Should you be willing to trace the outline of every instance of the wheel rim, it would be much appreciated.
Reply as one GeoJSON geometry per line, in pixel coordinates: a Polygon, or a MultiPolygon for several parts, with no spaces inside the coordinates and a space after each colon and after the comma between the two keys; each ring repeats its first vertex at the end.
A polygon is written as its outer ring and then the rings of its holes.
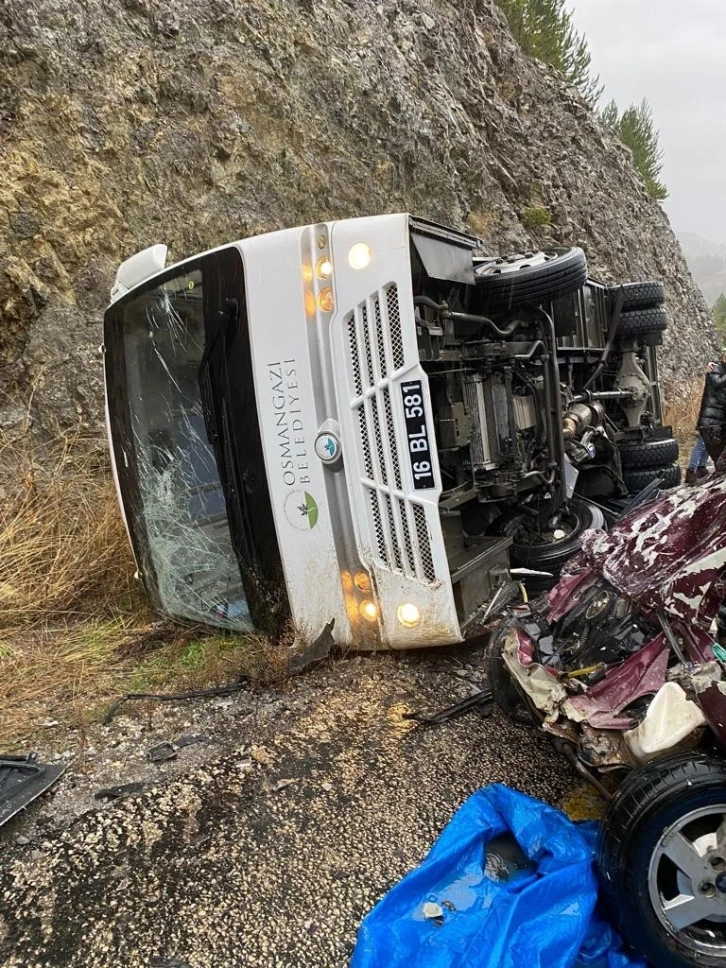
{"type": "Polygon", "coordinates": [[[520,253],[512,256],[499,258],[477,269],[477,275],[481,277],[495,277],[515,273],[526,268],[541,266],[557,258],[560,253],[552,250],[534,252],[520,253]]]}
{"type": "Polygon", "coordinates": [[[688,812],[663,832],[654,850],[649,867],[648,886],[651,903],[666,932],[691,951],[726,959],[726,802],[688,812]]]}
{"type": "Polygon", "coordinates": [[[584,526],[585,521],[579,509],[571,506],[561,512],[558,518],[557,524],[552,526],[551,531],[544,534],[540,532],[535,533],[523,530],[514,536],[516,543],[528,549],[546,547],[555,548],[568,543],[582,531],[587,530],[584,526]]]}

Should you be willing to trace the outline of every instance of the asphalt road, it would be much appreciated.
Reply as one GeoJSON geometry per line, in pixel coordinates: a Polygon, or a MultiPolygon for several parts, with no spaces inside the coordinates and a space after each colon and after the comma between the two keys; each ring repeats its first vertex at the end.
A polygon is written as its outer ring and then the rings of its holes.
{"type": "MultiPolygon", "coordinates": [[[[6,830],[0,848],[0,963],[8,968],[254,968],[340,968],[348,964],[361,918],[392,885],[421,860],[448,819],[467,796],[487,783],[503,782],[557,804],[574,785],[576,777],[543,736],[494,715],[486,720],[475,714],[434,729],[411,728],[401,715],[406,710],[444,705],[466,694],[469,683],[482,679],[475,660],[437,656],[381,657],[331,663],[292,683],[267,714],[249,715],[225,730],[234,739],[208,763],[200,756],[184,771],[161,775],[140,794],[85,813],[68,823],[40,828],[21,847],[15,829],[6,830]]],[[[206,707],[210,729],[223,712],[206,707]]]]}

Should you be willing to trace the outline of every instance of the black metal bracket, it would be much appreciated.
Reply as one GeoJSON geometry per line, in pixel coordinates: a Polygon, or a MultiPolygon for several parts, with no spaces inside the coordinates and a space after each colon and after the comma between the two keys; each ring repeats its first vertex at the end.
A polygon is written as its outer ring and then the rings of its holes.
{"type": "Polygon", "coordinates": [[[480,709],[484,715],[488,716],[492,712],[493,702],[493,693],[488,689],[483,689],[478,692],[457,703],[445,708],[434,714],[426,714],[421,712],[403,713],[403,719],[411,720],[421,725],[433,726],[441,725],[466,714],[476,709],[480,709]]]}
{"type": "Polygon", "coordinates": [[[56,782],[66,769],[66,765],[52,765],[37,763],[37,754],[31,753],[24,757],[10,755],[0,756],[0,825],[4,824],[56,782]]]}

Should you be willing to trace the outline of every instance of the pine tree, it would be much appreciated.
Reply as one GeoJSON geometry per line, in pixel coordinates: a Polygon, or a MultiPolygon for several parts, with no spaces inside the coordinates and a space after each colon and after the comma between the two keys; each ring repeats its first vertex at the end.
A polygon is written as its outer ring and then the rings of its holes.
{"type": "Polygon", "coordinates": [[[598,78],[591,75],[591,57],[586,39],[576,31],[570,14],[564,7],[565,0],[497,0],[506,15],[515,38],[525,52],[551,65],[561,72],[567,81],[577,86],[589,103],[594,106],[603,92],[598,78]]]}
{"type": "Polygon", "coordinates": [[[716,328],[722,338],[726,338],[726,295],[722,292],[712,307],[712,309],[716,328]]]}
{"type": "Polygon", "coordinates": [[[668,190],[659,177],[663,167],[663,153],[659,144],[659,134],[656,128],[651,107],[645,98],[639,105],[632,105],[621,113],[613,100],[601,111],[601,119],[606,126],[616,133],[632,152],[635,166],[643,179],[648,193],[657,200],[661,201],[668,197],[668,190]]]}

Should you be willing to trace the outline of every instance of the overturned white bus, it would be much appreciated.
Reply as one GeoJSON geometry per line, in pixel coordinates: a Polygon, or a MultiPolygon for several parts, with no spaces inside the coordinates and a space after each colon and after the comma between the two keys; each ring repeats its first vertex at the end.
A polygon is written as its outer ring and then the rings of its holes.
{"type": "Polygon", "coordinates": [[[327,222],[240,240],[167,267],[165,246],[148,248],[121,265],[105,320],[104,343],[108,425],[119,496],[141,577],[157,608],[174,617],[273,634],[291,626],[300,641],[313,641],[333,622],[335,642],[357,648],[406,648],[462,642],[513,595],[512,570],[531,582],[553,580],[587,528],[600,526],[622,499],[652,480],[670,486],[678,482],[677,445],[661,421],[655,350],[666,324],[662,288],[657,282],[608,287],[590,280],[581,249],[554,250],[501,259],[487,258],[478,239],[405,214],[327,222]]]}

